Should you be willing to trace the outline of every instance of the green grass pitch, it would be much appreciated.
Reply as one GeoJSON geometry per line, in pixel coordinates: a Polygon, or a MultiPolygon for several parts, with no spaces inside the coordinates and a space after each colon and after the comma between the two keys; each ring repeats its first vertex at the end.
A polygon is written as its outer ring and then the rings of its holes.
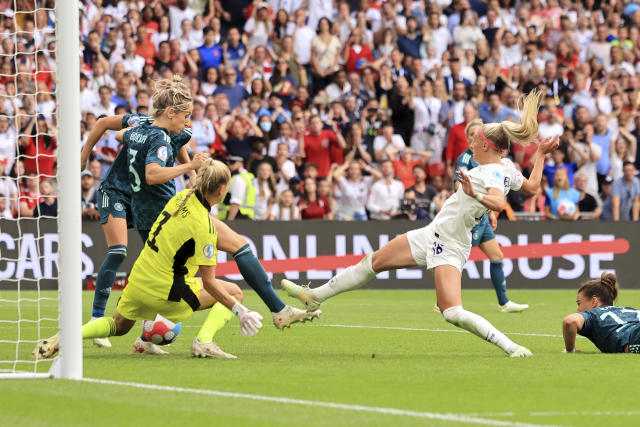
{"type": "MultiPolygon", "coordinates": [[[[170,356],[148,356],[131,354],[131,345],[140,330],[138,326],[127,336],[112,338],[112,349],[98,349],[89,342],[84,343],[84,377],[117,381],[113,384],[52,380],[0,380],[0,422],[5,426],[58,425],[232,425],[289,426],[420,425],[447,426],[470,425],[500,425],[627,426],[640,424],[640,358],[636,355],[602,355],[585,338],[577,341],[584,354],[562,354],[561,319],[575,309],[575,291],[510,291],[514,301],[530,303],[531,309],[521,314],[498,314],[494,291],[464,291],[465,308],[484,316],[515,341],[530,348],[536,356],[529,359],[509,359],[499,349],[446,323],[439,314],[433,313],[434,291],[376,291],[362,290],[338,296],[323,306],[323,316],[312,324],[296,325],[282,332],[273,328],[268,311],[253,292],[246,292],[246,305],[263,313],[265,326],[255,338],[242,337],[235,319],[214,338],[223,349],[238,356],[237,360],[194,359],[190,355],[190,344],[206,314],[200,311],[184,323],[180,338],[168,348],[170,356]],[[305,400],[308,404],[217,395],[211,391],[305,400]],[[164,389],[133,387],[120,382],[168,386],[164,389]],[[343,407],[328,407],[324,403],[347,404],[343,407]]],[[[622,290],[619,304],[640,307],[640,291],[622,290]]],[[[18,317],[18,305],[0,302],[0,321],[18,317]]],[[[21,319],[36,319],[36,304],[24,301],[20,305],[21,319]]],[[[0,342],[0,360],[14,360],[16,351],[15,345],[0,342]]],[[[15,325],[0,322],[0,340],[16,339],[15,325]]],[[[56,317],[56,301],[42,302],[40,317],[56,317]]],[[[34,339],[36,331],[34,323],[22,323],[21,339],[34,339]]],[[[46,337],[55,331],[55,322],[41,322],[41,334],[46,337]]],[[[84,319],[89,319],[92,293],[84,292],[84,319]]],[[[25,343],[17,351],[25,358],[34,345],[25,343]]],[[[120,293],[113,293],[107,312],[111,312],[120,293]]],[[[16,299],[16,293],[0,292],[0,298],[16,299]]],[[[53,291],[42,296],[56,297],[53,291]]]]}

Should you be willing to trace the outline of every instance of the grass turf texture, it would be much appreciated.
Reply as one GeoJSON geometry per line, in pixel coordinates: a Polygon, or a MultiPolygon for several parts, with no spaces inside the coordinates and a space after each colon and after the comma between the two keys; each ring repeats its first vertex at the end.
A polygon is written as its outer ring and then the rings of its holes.
{"type": "MultiPolygon", "coordinates": [[[[509,291],[514,301],[530,303],[531,309],[521,314],[498,314],[494,291],[464,291],[465,308],[482,315],[515,341],[530,348],[536,356],[529,359],[509,359],[501,350],[468,333],[337,327],[332,325],[353,325],[459,331],[432,311],[434,291],[360,291],[341,295],[323,305],[324,315],[311,325],[296,325],[282,333],[272,326],[269,312],[253,292],[247,292],[246,306],[259,310],[265,318],[265,327],[255,338],[242,338],[235,319],[214,338],[223,349],[240,357],[236,360],[203,360],[190,357],[190,344],[207,313],[198,312],[184,323],[180,338],[168,348],[170,356],[147,356],[131,354],[132,343],[141,330],[138,324],[127,336],[111,338],[113,349],[96,349],[89,340],[84,343],[84,377],[188,388],[212,390],[473,417],[494,422],[570,425],[637,425],[640,421],[637,355],[603,355],[587,339],[577,339],[583,354],[562,354],[562,337],[516,335],[512,333],[561,335],[561,319],[575,309],[575,291],[509,291]]],[[[131,425],[138,424],[183,425],[214,422],[218,425],[397,425],[474,425],[461,419],[444,420],[187,393],[58,380],[1,380],[0,385],[0,419],[3,425],[131,425]]],[[[640,307],[640,291],[623,290],[619,304],[640,307]]],[[[17,316],[16,304],[0,303],[0,320],[17,316]]],[[[16,351],[13,345],[0,343],[0,360],[13,360],[16,351]]],[[[0,339],[15,339],[15,326],[0,322],[0,339]]],[[[56,317],[56,302],[43,302],[40,316],[56,317]]],[[[36,318],[34,303],[21,303],[22,318],[36,318]]],[[[84,292],[84,319],[89,319],[92,293],[84,292]]],[[[35,325],[23,324],[23,339],[34,338],[35,325]]],[[[47,336],[56,330],[51,322],[43,322],[42,335],[47,336]]],[[[106,313],[111,313],[120,294],[114,292],[106,313]]],[[[25,358],[34,346],[24,344],[19,351],[25,358]]],[[[15,299],[16,293],[3,291],[0,298],[15,299]]],[[[22,298],[34,296],[23,292],[22,298]]]]}

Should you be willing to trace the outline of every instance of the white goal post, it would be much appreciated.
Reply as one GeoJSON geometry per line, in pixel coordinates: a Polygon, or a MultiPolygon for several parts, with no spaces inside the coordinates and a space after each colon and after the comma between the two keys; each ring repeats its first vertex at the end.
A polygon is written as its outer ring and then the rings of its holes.
{"type": "MultiPolygon", "coordinates": [[[[40,303],[55,303],[55,298],[40,296],[40,279],[34,275],[34,279],[23,279],[21,275],[1,282],[0,290],[7,289],[6,298],[0,293],[0,348],[4,359],[13,353],[14,360],[0,360],[3,366],[10,365],[9,369],[0,368],[0,379],[35,378],[53,378],[82,379],[83,373],[82,338],[81,334],[82,320],[82,243],[80,145],[80,62],[79,17],[78,2],[74,0],[56,0],[54,9],[36,8],[36,10],[18,10],[18,1],[13,1],[13,10],[4,14],[14,18],[26,13],[34,17],[41,9],[55,16],[56,72],[55,88],[57,127],[57,159],[58,207],[57,212],[58,274],[49,277],[56,280],[58,289],[57,322],[53,315],[47,316],[42,313],[40,303]],[[60,352],[47,373],[38,368],[39,361],[31,361],[30,348],[38,340],[54,334],[57,329],[60,335],[60,352]],[[35,305],[36,320],[22,315],[21,304],[35,305]],[[23,280],[36,285],[35,297],[30,298],[34,291],[27,287],[22,287],[23,280]],[[37,336],[25,333],[26,330],[37,331],[37,336]],[[21,366],[34,366],[26,371],[21,366]],[[41,326],[42,322],[55,326],[41,326]]],[[[21,224],[36,224],[37,232],[30,234],[30,241],[36,241],[35,248],[45,239],[40,228],[40,219],[22,218],[19,212],[14,222],[19,234],[11,236],[11,248],[5,240],[8,249],[15,250],[25,246],[21,224]]],[[[1,74],[12,82],[31,77],[31,70],[21,71],[16,67],[13,75],[1,74]]],[[[16,145],[20,137],[29,136],[21,133],[18,110],[14,109],[16,145]]],[[[4,252],[1,260],[6,265],[18,261],[18,255],[7,256],[4,252]]],[[[37,253],[30,261],[39,264],[41,257],[37,253]]],[[[14,98],[31,94],[16,90],[14,98]]],[[[15,42],[18,38],[15,28],[9,35],[15,42]]],[[[2,102],[12,95],[2,91],[2,102]]],[[[43,135],[36,125],[34,136],[43,135]]],[[[31,120],[36,120],[36,113],[29,113],[31,120]]],[[[15,63],[21,52],[13,53],[15,63]]],[[[30,156],[20,155],[14,159],[25,158],[30,156]]],[[[24,175],[20,175],[13,180],[19,181],[24,175]]],[[[12,54],[3,52],[3,58],[12,54]]],[[[30,159],[39,158],[37,154],[30,159]]]]}
{"type": "Polygon", "coordinates": [[[82,275],[81,271],[82,235],[80,166],[80,107],[79,14],[77,1],[56,0],[57,80],[56,84],[59,146],[58,153],[59,204],[58,221],[59,243],[58,281],[59,297],[60,352],[59,361],[52,366],[53,375],[60,378],[79,379],[83,377],[82,340],[81,330],[82,324],[82,275]]]}

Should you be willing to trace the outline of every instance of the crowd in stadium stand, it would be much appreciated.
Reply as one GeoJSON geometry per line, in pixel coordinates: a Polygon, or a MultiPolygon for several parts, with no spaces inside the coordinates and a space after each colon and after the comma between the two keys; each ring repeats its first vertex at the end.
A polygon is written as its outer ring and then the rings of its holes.
{"type": "MultiPolygon", "coordinates": [[[[640,209],[640,154],[636,146],[640,135],[640,3],[632,0],[422,0],[252,0],[152,0],[146,1],[80,0],[81,63],[80,90],[82,144],[99,117],[128,113],[149,113],[155,80],[182,74],[194,96],[191,153],[205,151],[227,163],[235,176],[227,203],[240,206],[234,219],[247,217],[256,220],[339,219],[343,220],[432,219],[452,191],[455,160],[468,147],[464,125],[478,116],[486,123],[518,119],[518,99],[536,87],[545,93],[539,115],[539,137],[560,136],[561,144],[544,168],[543,189],[531,199],[512,191],[500,219],[638,220],[640,209]]],[[[55,211],[56,174],[55,69],[54,13],[52,0],[0,0],[1,34],[0,94],[0,163],[5,170],[0,182],[0,217],[48,215],[55,211]]],[[[82,177],[83,215],[96,219],[96,188],[120,149],[114,132],[108,132],[97,146],[82,177]]],[[[527,177],[536,145],[515,145],[508,154],[527,177]]],[[[178,189],[189,184],[187,177],[177,180],[178,189]]]]}

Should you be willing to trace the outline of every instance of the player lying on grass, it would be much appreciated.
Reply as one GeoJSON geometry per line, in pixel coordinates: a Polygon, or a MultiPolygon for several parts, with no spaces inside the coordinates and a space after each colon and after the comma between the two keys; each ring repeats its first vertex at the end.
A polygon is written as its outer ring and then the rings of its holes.
{"type": "MultiPolygon", "coordinates": [[[[83,339],[89,339],[123,335],[130,331],[137,320],[154,319],[158,313],[174,323],[183,321],[197,310],[211,309],[191,348],[192,355],[199,357],[236,358],[221,350],[212,340],[215,333],[222,328],[234,313],[240,320],[241,333],[246,336],[255,335],[262,326],[260,314],[249,310],[241,304],[242,292],[236,285],[215,279],[217,233],[209,213],[211,206],[224,199],[230,179],[230,171],[224,163],[208,158],[199,169],[194,189],[181,191],[169,201],[151,228],[149,239],[133,267],[129,280],[112,318],[102,317],[85,324],[82,329],[83,339]],[[194,276],[200,272],[201,281],[194,276]]],[[[34,358],[48,358],[58,351],[58,335],[38,343],[33,353],[34,358]]]]}
{"type": "Polygon", "coordinates": [[[365,256],[358,264],[348,267],[319,288],[311,289],[300,287],[287,280],[282,280],[282,287],[291,295],[299,299],[310,309],[316,309],[322,301],[341,293],[361,287],[381,271],[421,266],[434,272],[437,301],[445,320],[499,347],[511,357],[527,357],[533,355],[529,350],[513,342],[482,317],[463,308],[461,293],[461,271],[470,254],[472,237],[471,230],[487,212],[503,210],[506,195],[510,189],[534,194],[539,188],[545,156],[558,146],[558,138],[547,138],[539,143],[535,164],[529,181],[511,163],[502,161],[502,153],[509,148],[510,141],[528,144],[536,139],[538,128],[537,115],[540,93],[533,90],[525,100],[519,123],[507,122],[485,124],[470,142],[474,158],[479,165],[467,173],[459,169],[461,184],[457,191],[447,200],[439,213],[428,226],[411,231],[395,238],[373,253],[365,256]]]}
{"type": "Polygon", "coordinates": [[[578,312],[566,316],[563,321],[563,335],[565,343],[565,352],[571,353],[580,351],[575,348],[576,335],[579,334],[589,339],[602,353],[640,353],[640,311],[634,308],[613,306],[618,294],[617,279],[615,275],[610,273],[603,273],[600,279],[596,279],[585,283],[579,288],[576,300],[578,312]]]}

